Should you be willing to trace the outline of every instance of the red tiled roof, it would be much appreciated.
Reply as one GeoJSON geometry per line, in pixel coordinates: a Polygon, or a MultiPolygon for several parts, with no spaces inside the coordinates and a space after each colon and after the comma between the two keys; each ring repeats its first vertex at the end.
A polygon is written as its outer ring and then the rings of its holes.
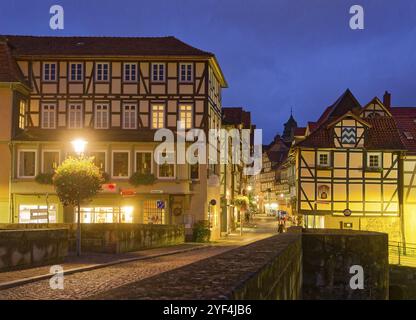
{"type": "Polygon", "coordinates": [[[412,152],[416,152],[416,107],[393,107],[389,109],[401,133],[402,141],[408,151],[412,152]],[[413,137],[413,140],[408,138],[413,137]],[[405,137],[407,133],[408,137],[405,137]]]}
{"type": "Polygon", "coordinates": [[[10,48],[7,43],[0,40],[0,82],[21,82],[28,85],[21,71],[12,56],[10,48]]]}
{"type": "Polygon", "coordinates": [[[228,124],[235,125],[243,124],[244,129],[245,128],[250,128],[251,122],[251,113],[243,110],[243,108],[239,107],[223,107],[222,110],[222,120],[224,124],[228,124]]]}
{"type": "MultiPolygon", "coordinates": [[[[364,140],[364,147],[369,149],[384,150],[404,150],[405,146],[403,145],[401,136],[393,118],[385,117],[366,119],[366,121],[371,125],[364,140]]],[[[315,148],[333,148],[335,147],[333,135],[333,129],[323,125],[303,140],[297,143],[296,146],[315,148]]]]}
{"type": "Polygon", "coordinates": [[[295,128],[294,132],[294,136],[304,136],[306,131],[306,127],[298,127],[296,128],[295,128]]]}
{"type": "Polygon", "coordinates": [[[211,57],[215,54],[198,49],[187,44],[172,36],[162,37],[85,37],[73,36],[63,37],[41,36],[30,36],[0,35],[0,37],[7,39],[9,43],[14,49],[13,54],[17,56],[24,55],[41,55],[82,56],[87,55],[112,56],[116,55],[135,56],[185,56],[202,56],[211,57]]]}

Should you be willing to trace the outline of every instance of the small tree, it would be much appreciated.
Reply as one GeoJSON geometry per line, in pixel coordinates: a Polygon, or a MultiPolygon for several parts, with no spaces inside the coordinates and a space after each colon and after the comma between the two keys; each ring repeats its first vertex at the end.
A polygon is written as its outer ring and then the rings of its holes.
{"type": "Polygon", "coordinates": [[[249,206],[249,199],[248,197],[243,195],[238,195],[240,196],[235,197],[234,202],[233,200],[235,206],[239,209],[240,213],[240,235],[242,234],[243,222],[243,216],[248,208],[249,206]]]}
{"type": "Polygon", "coordinates": [[[77,236],[77,254],[80,255],[81,251],[80,206],[81,202],[94,196],[101,190],[101,185],[104,181],[103,177],[98,167],[94,165],[93,158],[83,157],[82,156],[78,158],[72,157],[67,158],[56,170],[53,178],[53,182],[58,196],[64,206],[72,205],[78,207],[77,236]]]}

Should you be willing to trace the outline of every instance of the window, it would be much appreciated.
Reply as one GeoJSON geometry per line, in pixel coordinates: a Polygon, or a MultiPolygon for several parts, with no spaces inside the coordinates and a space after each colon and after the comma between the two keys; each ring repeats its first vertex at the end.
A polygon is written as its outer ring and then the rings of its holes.
{"type": "Polygon", "coordinates": [[[94,151],[89,153],[90,156],[93,157],[93,163],[99,168],[101,172],[105,172],[106,170],[106,152],[104,151],[94,151]]]}
{"type": "Polygon", "coordinates": [[[70,66],[70,80],[73,81],[82,81],[83,79],[83,67],[82,63],[71,63],[70,66]]]}
{"type": "Polygon", "coordinates": [[[112,177],[115,178],[128,178],[129,176],[129,152],[127,151],[114,151],[113,154],[112,173],[112,177]]]}
{"type": "Polygon", "coordinates": [[[377,169],[381,167],[381,154],[379,153],[368,153],[367,156],[367,167],[371,169],[377,169]]]}
{"type": "Polygon", "coordinates": [[[96,81],[108,81],[109,79],[109,64],[107,63],[96,63],[96,81]]]}
{"type": "Polygon", "coordinates": [[[18,125],[20,129],[24,129],[26,125],[26,121],[25,117],[26,111],[26,101],[22,100],[20,100],[19,105],[19,120],[18,125]]]}
{"type": "Polygon", "coordinates": [[[176,175],[175,168],[175,154],[171,152],[167,152],[169,153],[162,153],[158,155],[158,178],[161,179],[170,179],[175,178],[175,173],[176,175]]]}
{"type": "Polygon", "coordinates": [[[136,164],[135,168],[136,172],[138,172],[142,174],[151,174],[152,172],[152,153],[150,152],[136,152],[136,164]]]}
{"type": "Polygon", "coordinates": [[[57,77],[56,70],[56,63],[44,63],[43,66],[43,80],[46,81],[56,81],[57,77]]]}
{"type": "Polygon", "coordinates": [[[55,170],[59,164],[60,160],[60,155],[59,151],[43,151],[42,168],[42,172],[45,173],[54,173],[55,170]]]}
{"type": "Polygon", "coordinates": [[[57,205],[49,205],[49,209],[46,205],[19,205],[19,223],[56,223],[57,221],[56,217],[57,209],[57,205]]]}
{"type": "Polygon", "coordinates": [[[42,128],[47,129],[55,129],[56,125],[56,105],[54,104],[43,104],[42,107],[42,128]]]}
{"type": "Polygon", "coordinates": [[[330,165],[330,153],[328,152],[319,152],[318,155],[318,166],[325,167],[329,167],[330,165]]]}
{"type": "Polygon", "coordinates": [[[152,105],[152,128],[155,129],[164,128],[164,105],[152,105]]]}
{"type": "Polygon", "coordinates": [[[125,104],[123,107],[123,128],[126,129],[136,129],[137,127],[137,105],[133,104],[125,104]]]}
{"type": "MultiPolygon", "coordinates": [[[[125,206],[121,207],[81,207],[81,222],[84,223],[132,223],[133,219],[134,207],[130,206],[125,206]]],[[[77,222],[77,211],[76,207],[74,211],[75,218],[75,222],[77,222]]]]}
{"type": "Polygon", "coordinates": [[[82,105],[80,104],[69,104],[68,119],[68,127],[72,129],[78,129],[82,128],[82,105]]]}
{"type": "Polygon", "coordinates": [[[137,80],[137,64],[135,63],[125,63],[124,66],[124,81],[129,82],[136,82],[137,80]]]}
{"type": "Polygon", "coordinates": [[[36,151],[32,150],[23,150],[18,152],[18,160],[19,164],[18,169],[18,176],[19,178],[23,178],[34,177],[36,174],[36,151]]]}
{"type": "Polygon", "coordinates": [[[95,128],[98,129],[107,129],[109,126],[109,108],[108,104],[97,104],[95,107],[95,128]]]}
{"type": "Polygon", "coordinates": [[[192,82],[193,78],[193,64],[191,63],[181,63],[180,66],[180,82],[192,82]]]}
{"type": "Polygon", "coordinates": [[[180,105],[179,108],[179,118],[182,123],[182,128],[186,129],[190,129],[192,128],[193,120],[192,105],[180,105]]]}
{"type": "Polygon", "coordinates": [[[161,63],[153,63],[152,66],[152,81],[157,82],[164,82],[165,80],[165,64],[161,63]]]}

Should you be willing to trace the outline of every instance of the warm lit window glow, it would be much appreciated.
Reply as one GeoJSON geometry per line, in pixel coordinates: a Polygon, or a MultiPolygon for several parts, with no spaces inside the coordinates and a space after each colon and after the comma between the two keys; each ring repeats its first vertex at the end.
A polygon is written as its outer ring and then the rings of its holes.
{"type": "Polygon", "coordinates": [[[153,129],[157,129],[164,128],[165,108],[165,106],[163,105],[152,105],[152,127],[153,129]]]}
{"type": "Polygon", "coordinates": [[[26,101],[22,100],[20,100],[19,107],[19,124],[18,124],[20,129],[25,129],[26,123],[26,116],[25,118],[26,112],[26,101]]]}
{"type": "Polygon", "coordinates": [[[136,152],[136,165],[135,169],[137,173],[138,172],[142,174],[150,174],[152,171],[152,153],[150,152],[136,152]]]}
{"type": "Polygon", "coordinates": [[[193,119],[192,105],[180,105],[179,108],[179,118],[181,122],[182,128],[187,129],[192,129],[193,119]]]}

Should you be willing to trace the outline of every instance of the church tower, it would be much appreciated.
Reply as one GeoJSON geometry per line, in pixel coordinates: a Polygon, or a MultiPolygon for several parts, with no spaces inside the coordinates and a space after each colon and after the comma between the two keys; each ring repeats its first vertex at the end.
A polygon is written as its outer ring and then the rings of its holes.
{"type": "Polygon", "coordinates": [[[297,127],[298,126],[296,121],[293,116],[292,110],[291,108],[291,112],[290,117],[286,123],[284,125],[284,129],[282,137],[285,142],[290,143],[293,141],[294,137],[294,132],[297,127]]]}

